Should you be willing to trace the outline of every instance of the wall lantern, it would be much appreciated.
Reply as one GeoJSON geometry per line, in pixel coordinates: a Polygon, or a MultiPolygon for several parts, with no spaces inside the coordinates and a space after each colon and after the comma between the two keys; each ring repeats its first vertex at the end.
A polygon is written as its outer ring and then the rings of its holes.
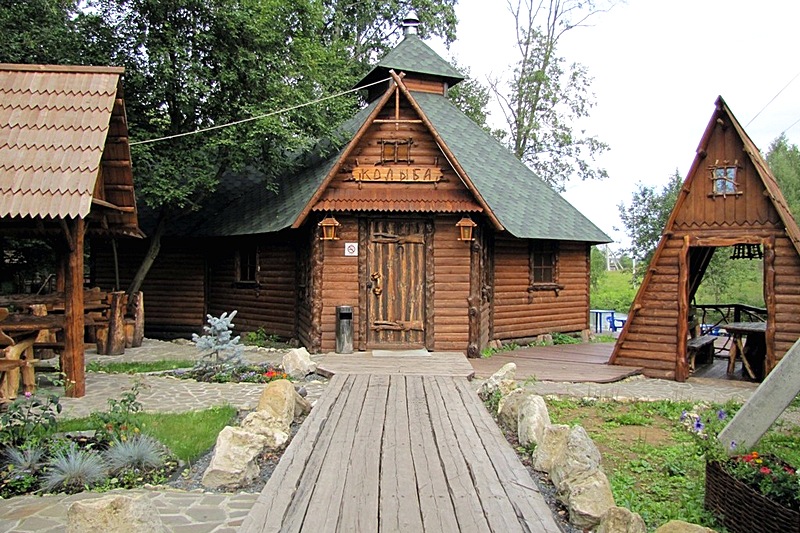
{"type": "Polygon", "coordinates": [[[337,233],[337,228],[341,225],[333,216],[329,215],[317,224],[322,228],[322,235],[319,239],[328,241],[339,240],[337,233]]]}
{"type": "Polygon", "coordinates": [[[473,233],[473,229],[478,225],[469,217],[465,216],[455,224],[459,231],[459,235],[458,240],[462,241],[469,242],[474,240],[473,233]]]}

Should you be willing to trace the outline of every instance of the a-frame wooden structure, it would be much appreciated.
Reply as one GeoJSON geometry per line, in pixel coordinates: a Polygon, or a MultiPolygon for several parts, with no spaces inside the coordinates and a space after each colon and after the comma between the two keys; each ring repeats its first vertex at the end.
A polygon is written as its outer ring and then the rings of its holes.
{"type": "Polygon", "coordinates": [[[760,245],[763,250],[763,274],[764,298],[767,310],[765,374],[770,372],[800,335],[800,232],[775,179],[759,151],[720,96],[714,112],[697,149],[696,156],[629,313],[629,317],[608,363],[644,367],[646,375],[684,381],[688,376],[687,348],[689,307],[715,249],[740,244],[760,245]]]}

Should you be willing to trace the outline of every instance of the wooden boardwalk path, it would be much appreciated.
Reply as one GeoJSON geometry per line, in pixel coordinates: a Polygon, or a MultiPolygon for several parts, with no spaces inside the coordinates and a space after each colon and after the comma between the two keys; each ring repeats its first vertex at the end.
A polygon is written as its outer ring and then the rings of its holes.
{"type": "Polygon", "coordinates": [[[521,381],[531,377],[541,381],[607,383],[617,381],[641,373],[642,368],[607,364],[614,347],[614,343],[582,343],[547,346],[538,346],[522,348],[507,352],[499,352],[488,358],[468,360],[478,378],[487,378],[508,362],[513,362],[517,365],[516,378],[521,381]]]}
{"type": "Polygon", "coordinates": [[[376,366],[371,374],[336,374],[292,441],[240,530],[244,532],[357,532],[368,533],[529,532],[556,533],[560,531],[530,475],[464,377],[407,375],[381,371],[376,366]]]}

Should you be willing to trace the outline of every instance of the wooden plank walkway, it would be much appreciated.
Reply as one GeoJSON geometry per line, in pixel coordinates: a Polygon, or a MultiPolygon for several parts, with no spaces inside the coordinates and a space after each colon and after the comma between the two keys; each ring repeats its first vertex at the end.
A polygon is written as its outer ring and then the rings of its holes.
{"type": "Polygon", "coordinates": [[[521,381],[531,377],[541,381],[572,382],[586,382],[605,383],[617,381],[641,373],[642,368],[607,364],[614,347],[614,343],[583,343],[562,345],[529,347],[507,352],[499,352],[488,358],[468,359],[478,378],[487,378],[508,362],[513,362],[517,365],[516,378],[521,381]]]}
{"type": "Polygon", "coordinates": [[[529,532],[556,533],[560,531],[530,475],[464,377],[426,375],[352,374],[337,373],[292,441],[240,530],[244,532],[364,532],[406,533],[427,532],[529,532]]]}
{"type": "Polygon", "coordinates": [[[317,372],[327,377],[337,374],[373,374],[396,375],[433,375],[472,378],[474,370],[462,352],[432,352],[428,355],[422,356],[417,355],[411,356],[403,355],[404,351],[397,351],[395,355],[374,356],[372,352],[356,352],[352,354],[326,354],[319,363],[317,372]]]}

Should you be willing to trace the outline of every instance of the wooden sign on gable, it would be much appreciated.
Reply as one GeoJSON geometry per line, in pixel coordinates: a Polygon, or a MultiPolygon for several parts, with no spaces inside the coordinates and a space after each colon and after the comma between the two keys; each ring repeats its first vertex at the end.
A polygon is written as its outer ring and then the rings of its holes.
{"type": "Polygon", "coordinates": [[[443,176],[441,169],[435,167],[391,166],[384,167],[376,166],[374,167],[355,167],[352,172],[353,179],[358,182],[395,182],[418,183],[437,183],[441,181],[443,176]]]}

